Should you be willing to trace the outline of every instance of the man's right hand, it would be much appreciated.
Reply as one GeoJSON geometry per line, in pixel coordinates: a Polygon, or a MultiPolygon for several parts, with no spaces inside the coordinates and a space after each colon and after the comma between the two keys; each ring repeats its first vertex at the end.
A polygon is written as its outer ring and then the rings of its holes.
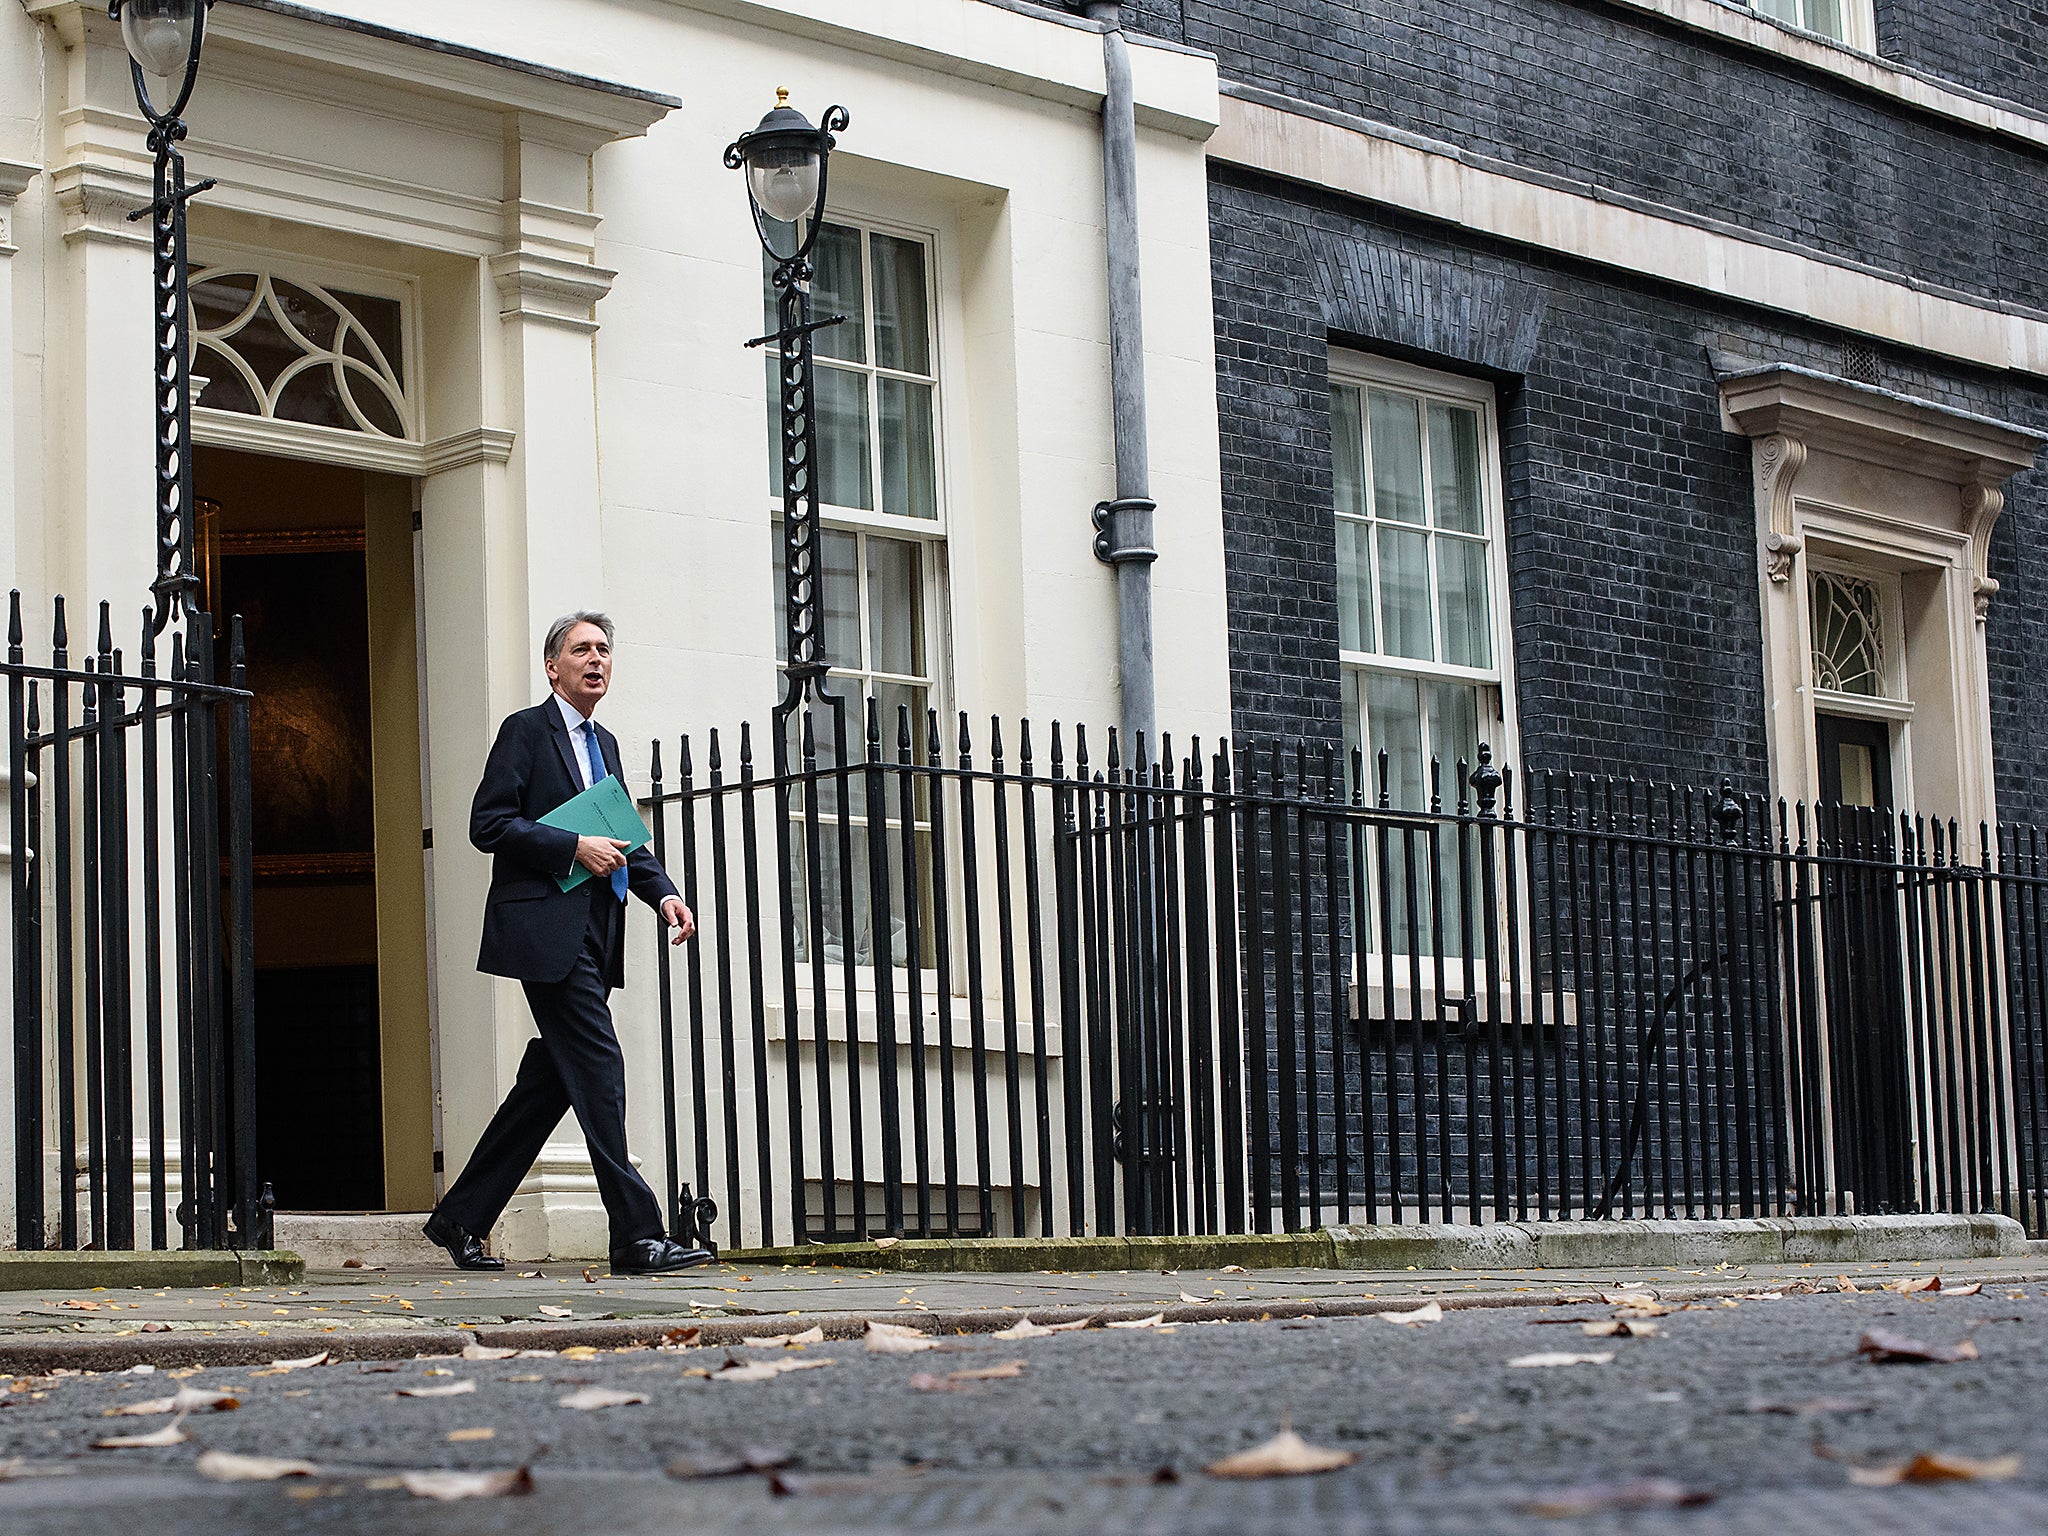
{"type": "Polygon", "coordinates": [[[626,866],[625,850],[629,845],[624,841],[605,837],[579,836],[574,860],[596,877],[606,878],[615,870],[626,866]]]}

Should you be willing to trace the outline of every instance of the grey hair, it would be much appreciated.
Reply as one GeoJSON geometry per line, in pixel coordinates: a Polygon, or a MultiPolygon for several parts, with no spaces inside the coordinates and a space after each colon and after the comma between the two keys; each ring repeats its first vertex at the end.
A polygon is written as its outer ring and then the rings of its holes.
{"type": "Polygon", "coordinates": [[[569,632],[579,625],[586,623],[597,625],[603,633],[608,646],[615,643],[615,627],[611,618],[601,611],[582,610],[565,614],[553,621],[547,633],[543,650],[544,661],[554,661],[559,657],[569,632]]]}

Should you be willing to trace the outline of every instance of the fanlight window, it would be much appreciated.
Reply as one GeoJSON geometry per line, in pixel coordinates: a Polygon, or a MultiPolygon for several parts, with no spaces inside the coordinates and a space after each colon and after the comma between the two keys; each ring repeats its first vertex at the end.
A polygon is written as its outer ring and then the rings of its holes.
{"type": "Polygon", "coordinates": [[[194,273],[190,289],[194,345],[193,373],[206,381],[195,403],[211,409],[402,439],[410,436],[404,372],[403,310],[399,299],[349,292],[298,278],[287,279],[258,271],[215,268],[194,273]]]}
{"type": "Polygon", "coordinates": [[[1815,570],[1811,573],[1810,596],[1814,684],[1822,690],[1874,698],[1887,697],[1885,642],[1882,593],[1877,583],[1833,571],[1815,570]]]}

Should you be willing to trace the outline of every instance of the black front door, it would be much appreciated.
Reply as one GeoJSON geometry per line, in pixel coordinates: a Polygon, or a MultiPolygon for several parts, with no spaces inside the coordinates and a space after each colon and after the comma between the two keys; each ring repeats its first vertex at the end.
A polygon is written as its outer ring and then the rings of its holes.
{"type": "Polygon", "coordinates": [[[1902,894],[1889,723],[1820,714],[1816,718],[1821,794],[1817,818],[1837,1178],[1862,1213],[1910,1210],[1913,1205],[1910,1165],[1910,1116],[1900,902],[1902,894]]]}

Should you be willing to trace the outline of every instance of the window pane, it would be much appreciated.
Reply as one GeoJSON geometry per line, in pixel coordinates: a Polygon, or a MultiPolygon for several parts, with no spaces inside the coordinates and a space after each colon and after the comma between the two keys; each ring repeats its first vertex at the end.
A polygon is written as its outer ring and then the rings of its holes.
{"type": "Polygon", "coordinates": [[[779,500],[784,494],[782,465],[780,379],[781,357],[771,349],[765,352],[767,437],[771,496],[779,500]]]}
{"type": "Polygon", "coordinates": [[[1432,403],[1428,407],[1430,442],[1430,461],[1435,523],[1440,528],[1476,534],[1484,532],[1480,487],[1479,416],[1474,411],[1432,403]]]}
{"type": "Polygon", "coordinates": [[[1381,614],[1384,627],[1383,654],[1422,660],[1434,660],[1429,589],[1428,540],[1424,534],[1380,526],[1378,545],[1381,614]]]}
{"type": "Polygon", "coordinates": [[[877,233],[870,238],[873,269],[876,361],[879,366],[924,375],[931,375],[929,326],[926,289],[925,248],[922,243],[877,233]]]}
{"type": "Polygon", "coordinates": [[[1801,25],[1800,5],[1798,0],[1752,0],[1755,9],[1762,14],[1795,25],[1801,25]]]}
{"type": "Polygon", "coordinates": [[[783,524],[778,520],[771,524],[772,568],[772,587],[775,616],[775,638],[777,661],[785,665],[787,661],[787,612],[785,540],[783,524]]]}
{"type": "Polygon", "coordinates": [[[924,674],[923,611],[920,547],[909,541],[872,536],[867,539],[870,654],[867,667],[873,671],[919,676],[924,674]]]}
{"type": "Polygon", "coordinates": [[[1807,0],[1807,14],[1805,23],[1811,30],[1837,40],[1845,40],[1846,34],[1842,7],[1839,0],[1807,0]]]}
{"type": "Polygon", "coordinates": [[[1379,519],[1418,524],[1425,522],[1422,489],[1422,458],[1419,404],[1413,397],[1369,391],[1371,449],[1375,514],[1379,519]]]}
{"type": "Polygon", "coordinates": [[[1469,771],[1476,767],[1479,742],[1479,690],[1476,686],[1448,683],[1428,684],[1430,750],[1442,765],[1444,794],[1448,800],[1456,793],[1456,765],[1462,761],[1469,771]]]}
{"type": "Polygon", "coordinates": [[[887,377],[879,378],[883,458],[883,511],[927,519],[937,517],[932,391],[931,386],[887,377]]]}
{"type": "Polygon", "coordinates": [[[816,355],[855,362],[866,362],[864,283],[861,268],[861,233],[855,229],[828,223],[822,226],[811,256],[816,273],[813,282],[813,318],[819,320],[842,314],[848,317],[846,323],[814,332],[816,355]]]}
{"type": "Polygon", "coordinates": [[[1445,537],[1436,540],[1440,591],[1440,611],[1443,661],[1453,665],[1486,668],[1492,666],[1487,546],[1483,541],[1445,537]]]}
{"type": "Polygon", "coordinates": [[[1423,755],[1422,722],[1416,682],[1401,676],[1364,673],[1369,752],[1368,776],[1377,776],[1379,753],[1387,754],[1386,785],[1391,804],[1395,809],[1420,810],[1428,808],[1428,794],[1423,755]]]}
{"type": "Polygon", "coordinates": [[[820,534],[823,570],[823,640],[826,660],[835,666],[858,667],[862,662],[859,614],[857,539],[852,533],[824,530],[820,534]]]}
{"type": "MultiPolygon", "coordinates": [[[[898,756],[903,724],[903,711],[907,710],[912,758],[922,760],[925,754],[925,727],[928,692],[923,686],[883,682],[874,685],[873,694],[878,709],[883,759],[894,761],[898,756]]],[[[886,812],[893,821],[901,818],[900,785],[891,782],[886,789],[886,812]]],[[[913,815],[920,814],[914,799],[913,815]]]]}
{"type": "Polygon", "coordinates": [[[1370,581],[1371,524],[1340,517],[1337,523],[1338,591],[1341,649],[1354,652],[1372,652],[1375,648],[1375,640],[1370,581]]]}
{"type": "Polygon", "coordinates": [[[1359,517],[1370,515],[1365,496],[1364,461],[1360,392],[1353,386],[1332,385],[1332,441],[1334,504],[1338,513],[1359,517]]]}
{"type": "Polygon", "coordinates": [[[869,448],[868,377],[845,369],[820,366],[814,371],[817,406],[818,496],[825,504],[865,510],[873,510],[872,479],[869,448]]]}

